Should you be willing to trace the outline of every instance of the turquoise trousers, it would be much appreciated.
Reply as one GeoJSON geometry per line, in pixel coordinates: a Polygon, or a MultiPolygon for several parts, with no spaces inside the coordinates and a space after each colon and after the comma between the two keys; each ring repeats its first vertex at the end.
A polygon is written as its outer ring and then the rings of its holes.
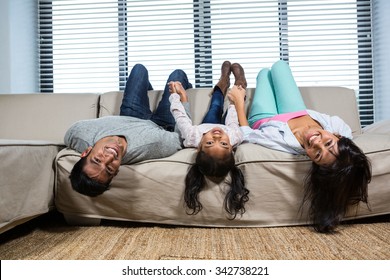
{"type": "Polygon", "coordinates": [[[290,67],[286,62],[280,60],[272,65],[271,69],[265,68],[260,71],[257,76],[256,87],[249,113],[248,118],[249,125],[252,126],[257,121],[266,118],[270,118],[276,115],[300,111],[306,109],[303,99],[294,79],[290,67]]]}

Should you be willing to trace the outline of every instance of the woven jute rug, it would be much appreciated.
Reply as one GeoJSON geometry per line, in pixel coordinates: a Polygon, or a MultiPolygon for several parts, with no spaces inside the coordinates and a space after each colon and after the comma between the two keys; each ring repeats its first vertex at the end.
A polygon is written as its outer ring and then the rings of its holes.
{"type": "Polygon", "coordinates": [[[0,235],[0,259],[5,260],[102,260],[244,260],[390,260],[390,216],[382,217],[373,221],[357,221],[340,226],[337,233],[328,235],[316,233],[308,226],[264,228],[210,228],[178,227],[117,222],[103,222],[101,226],[87,227],[76,227],[67,225],[59,213],[46,215],[31,222],[17,227],[0,235]]]}

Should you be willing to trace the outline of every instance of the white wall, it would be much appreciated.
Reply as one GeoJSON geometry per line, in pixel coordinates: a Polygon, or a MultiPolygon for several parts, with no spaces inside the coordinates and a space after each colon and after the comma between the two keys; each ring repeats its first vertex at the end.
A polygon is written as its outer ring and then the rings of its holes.
{"type": "Polygon", "coordinates": [[[373,42],[374,66],[374,86],[375,108],[375,121],[378,121],[386,119],[390,119],[390,56],[389,52],[390,44],[390,33],[389,29],[390,25],[390,19],[389,15],[390,11],[390,1],[386,0],[373,0],[372,10],[373,38],[373,42]]]}
{"type": "Polygon", "coordinates": [[[0,93],[25,93],[38,92],[38,58],[36,18],[37,18],[37,1],[27,0],[0,0],[0,84],[0,93]]]}

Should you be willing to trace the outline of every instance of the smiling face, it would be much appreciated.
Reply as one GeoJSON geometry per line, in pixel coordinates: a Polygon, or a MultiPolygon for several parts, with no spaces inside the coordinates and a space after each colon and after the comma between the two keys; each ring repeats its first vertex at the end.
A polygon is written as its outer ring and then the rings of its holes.
{"type": "Polygon", "coordinates": [[[328,166],[335,162],[336,158],[339,153],[338,145],[339,137],[328,131],[322,129],[316,128],[312,128],[304,131],[303,136],[303,147],[311,160],[318,165],[323,166],[328,166]]]}
{"type": "Polygon", "coordinates": [[[232,152],[232,145],[230,144],[230,140],[228,135],[221,128],[217,127],[215,127],[203,135],[203,136],[200,142],[199,149],[200,149],[206,153],[215,157],[221,158],[228,154],[232,152]]]}
{"type": "Polygon", "coordinates": [[[108,136],[97,141],[94,146],[87,149],[82,153],[81,157],[87,157],[86,163],[83,170],[89,178],[90,178],[104,184],[109,183],[113,178],[118,173],[121,162],[127,148],[127,143],[124,137],[116,136],[108,136]]]}

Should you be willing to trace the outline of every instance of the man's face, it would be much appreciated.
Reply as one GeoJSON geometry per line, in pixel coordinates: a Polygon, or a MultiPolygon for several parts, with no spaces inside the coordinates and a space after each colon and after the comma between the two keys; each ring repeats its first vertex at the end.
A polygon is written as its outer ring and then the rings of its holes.
{"type": "Polygon", "coordinates": [[[83,170],[89,178],[90,178],[104,184],[109,183],[118,172],[120,167],[121,161],[126,151],[127,147],[127,143],[124,137],[117,136],[109,136],[99,140],[94,146],[87,149],[82,153],[81,157],[87,157],[86,163],[83,170]]]}

